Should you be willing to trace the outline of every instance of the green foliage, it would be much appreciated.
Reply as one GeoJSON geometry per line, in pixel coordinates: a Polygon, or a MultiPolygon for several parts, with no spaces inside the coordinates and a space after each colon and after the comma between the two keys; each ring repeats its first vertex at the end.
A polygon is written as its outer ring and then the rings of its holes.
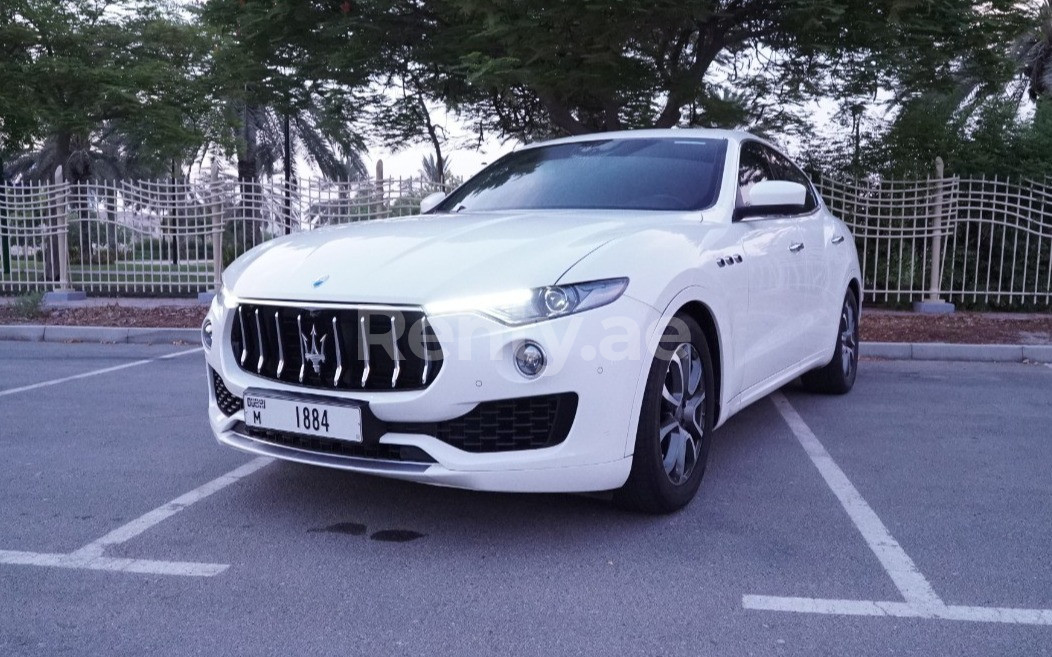
{"type": "Polygon", "coordinates": [[[44,140],[49,156],[42,162],[25,166],[21,173],[28,177],[47,178],[57,164],[65,164],[72,179],[85,179],[99,174],[92,165],[106,159],[102,142],[110,141],[109,157],[133,150],[146,169],[165,170],[172,159],[183,160],[203,139],[193,120],[207,106],[199,69],[209,44],[195,24],[129,0],[107,3],[79,0],[58,3],[47,0],[5,0],[0,22],[0,89],[0,125],[4,125],[0,150],[8,153],[44,140]]]}
{"type": "Polygon", "coordinates": [[[376,49],[375,34],[362,3],[291,0],[208,0],[201,11],[201,20],[217,37],[212,75],[223,134],[222,144],[237,155],[240,177],[254,180],[261,174],[273,174],[277,163],[285,160],[284,123],[289,123],[291,156],[287,165],[293,167],[297,156],[304,158],[331,179],[359,178],[367,174],[359,153],[364,150],[364,139],[357,127],[364,113],[365,89],[372,79],[376,49]]]}
{"type": "Polygon", "coordinates": [[[33,291],[16,297],[13,304],[13,311],[16,316],[25,319],[35,319],[44,315],[43,306],[44,292],[40,291],[33,291]]]}
{"type": "Polygon", "coordinates": [[[419,175],[422,180],[442,184],[448,182],[452,177],[451,169],[452,165],[452,158],[444,158],[440,164],[433,154],[427,154],[422,159],[419,175]]]}
{"type": "Polygon", "coordinates": [[[278,164],[305,160],[329,177],[357,177],[366,174],[359,154],[370,136],[396,148],[413,143],[430,143],[439,175],[446,174],[447,135],[431,114],[442,105],[474,123],[481,140],[487,133],[527,141],[554,135],[631,128],[688,125],[748,128],[773,136],[813,134],[813,118],[803,109],[809,99],[836,98],[841,104],[839,119],[848,130],[832,145],[811,143],[811,163],[844,170],[927,171],[935,154],[958,166],[998,166],[1007,133],[1040,164],[1047,134],[1040,120],[1024,131],[1001,102],[1006,83],[1025,75],[1027,92],[1040,97],[1052,82],[1052,0],[1042,0],[1043,13],[1019,0],[542,0],[206,0],[198,6],[168,10],[137,0],[5,0],[0,7],[0,159],[14,160],[14,172],[25,178],[45,178],[61,163],[71,178],[162,175],[218,150],[235,156],[243,179],[276,172],[278,164]],[[857,123],[856,106],[872,114],[878,91],[894,93],[889,130],[857,123]],[[291,158],[285,153],[285,123],[290,129],[291,158]]]}
{"type": "Polygon", "coordinates": [[[895,92],[892,102],[875,103],[873,98],[845,98],[839,118],[845,128],[847,109],[857,107],[871,116],[882,111],[894,117],[884,126],[869,124],[861,130],[857,145],[847,133],[829,143],[817,141],[806,144],[813,167],[829,172],[875,172],[894,177],[922,177],[933,173],[935,157],[943,157],[948,173],[1024,174],[1040,177],[1049,174],[1047,100],[1043,98],[1052,80],[1052,0],[1041,0],[1039,11],[1033,3],[993,3],[972,15],[973,29],[953,36],[952,42],[960,49],[938,76],[925,83],[922,79],[910,84],[907,77],[886,81],[881,89],[895,92]],[[844,156],[858,151],[858,162],[844,156]]]}
{"type": "MultiPolygon", "coordinates": [[[[950,99],[933,95],[906,105],[886,133],[870,135],[864,149],[865,171],[880,173],[892,178],[915,178],[933,175],[935,158],[940,157],[944,160],[946,175],[979,175],[1027,177],[1042,180],[1052,175],[1052,99],[1040,100],[1029,118],[1021,119],[1019,106],[1011,100],[990,101],[972,115],[962,115],[956,112],[956,104],[950,99]]],[[[842,162],[840,168],[826,159],[824,170],[851,171],[842,162]]]]}
{"type": "Polygon", "coordinates": [[[1028,83],[1030,96],[1034,99],[1052,94],[1052,0],[1045,0],[1038,13],[1032,29],[1023,34],[1015,43],[1015,59],[1020,65],[1028,83]]]}
{"type": "MultiPolygon", "coordinates": [[[[759,125],[775,130],[794,120],[780,110],[785,104],[825,94],[846,97],[870,92],[879,85],[894,85],[905,92],[932,87],[933,81],[943,79],[966,51],[986,52],[991,39],[999,38],[1020,13],[1010,1],[998,0],[983,8],[964,0],[851,2],[842,0],[737,1],[703,0],[623,0],[619,2],[557,2],[533,0],[511,3],[480,0],[447,0],[428,4],[432,16],[426,44],[446,44],[442,49],[427,45],[426,60],[465,77],[469,85],[465,98],[441,97],[501,133],[527,140],[552,133],[575,133],[631,127],[670,127],[681,123],[759,125]]],[[[976,54],[976,72],[998,65],[1000,60],[976,54]]]]}

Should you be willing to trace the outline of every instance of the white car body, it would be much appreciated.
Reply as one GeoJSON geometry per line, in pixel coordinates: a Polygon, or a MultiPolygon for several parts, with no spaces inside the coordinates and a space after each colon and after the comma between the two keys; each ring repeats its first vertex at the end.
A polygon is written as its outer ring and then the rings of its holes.
{"type": "Polygon", "coordinates": [[[716,204],[701,211],[577,210],[481,211],[370,221],[304,232],[272,240],[243,255],[224,272],[224,290],[208,312],[214,342],[206,352],[207,363],[235,399],[254,389],[364,405],[377,420],[392,424],[438,423],[461,417],[483,402],[573,392],[579,399],[567,436],[552,447],[481,453],[464,451],[425,432],[391,430],[378,437],[379,445],[417,447],[434,460],[425,464],[342,456],[275,444],[245,435],[244,412],[222,412],[210,377],[209,420],[219,442],[247,451],[283,459],[427,483],[490,491],[565,492],[610,490],[620,487],[629,476],[647,373],[664,328],[682,310],[706,317],[717,375],[716,425],[802,374],[832,361],[845,290],[853,289],[858,299],[861,276],[850,231],[821,202],[808,214],[733,219],[739,200],[739,152],[744,142],[769,144],[743,132],[677,130],[628,132],[570,138],[549,144],[604,139],[672,139],[699,136],[728,142],[716,204]],[[231,344],[239,303],[291,304],[306,309],[344,306],[450,308],[429,318],[442,352],[441,370],[427,388],[415,390],[317,390],[257,376],[242,366],[231,344]],[[625,293],[607,306],[514,327],[449,300],[480,298],[513,290],[621,278],[629,279],[625,293]],[[513,364],[512,351],[526,340],[537,344],[549,355],[550,365],[536,378],[525,378],[513,364]]]}

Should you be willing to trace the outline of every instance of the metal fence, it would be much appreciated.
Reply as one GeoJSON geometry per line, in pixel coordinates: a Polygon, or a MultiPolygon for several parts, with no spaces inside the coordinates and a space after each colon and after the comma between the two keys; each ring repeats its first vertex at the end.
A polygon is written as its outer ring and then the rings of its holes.
{"type": "Polygon", "coordinates": [[[1052,304],[1052,185],[1033,179],[939,177],[919,181],[853,180],[817,177],[815,182],[831,210],[849,224],[856,238],[863,275],[866,300],[894,306],[923,299],[950,301],[964,308],[1049,309],[1052,304]]]}
{"type": "Polygon", "coordinates": [[[277,236],[327,225],[414,214],[422,198],[442,186],[417,179],[382,179],[359,181],[296,180],[289,183],[246,181],[216,175],[197,181],[184,180],[64,182],[60,173],[55,182],[0,185],[0,294],[72,289],[96,295],[188,296],[214,289],[223,268],[248,249],[277,236]]]}
{"type": "MultiPolygon", "coordinates": [[[[242,181],[213,174],[200,180],[63,182],[0,185],[0,294],[17,294],[35,290],[76,289],[95,295],[187,296],[213,289],[223,268],[247,249],[280,235],[327,225],[416,213],[421,199],[441,186],[416,179],[379,179],[356,181],[299,180],[291,183],[242,181]]],[[[1048,309],[1052,304],[1052,186],[1046,181],[987,178],[935,177],[923,180],[896,181],[873,178],[856,180],[818,176],[815,183],[832,210],[852,227],[860,253],[866,301],[893,305],[937,297],[965,307],[1048,309]]]]}

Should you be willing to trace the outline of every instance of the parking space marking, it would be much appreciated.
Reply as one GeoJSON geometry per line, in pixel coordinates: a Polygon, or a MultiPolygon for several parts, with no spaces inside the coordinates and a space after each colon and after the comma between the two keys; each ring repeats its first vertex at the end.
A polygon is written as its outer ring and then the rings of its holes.
{"type": "Polygon", "coordinates": [[[884,567],[906,602],[923,605],[942,604],[941,600],[914,563],[893,537],[890,532],[818,440],[809,427],[781,393],[775,393],[772,397],[775,406],[855,525],[870,548],[884,567]]]}
{"type": "Polygon", "coordinates": [[[950,605],[919,606],[904,602],[804,598],[746,595],[743,599],[743,608],[757,610],[839,615],[907,617],[944,620],[1037,625],[1052,625],[1052,609],[997,608],[950,605]]]}
{"type": "Polygon", "coordinates": [[[261,469],[273,461],[270,457],[259,457],[189,492],[184,494],[91,542],[71,554],[76,555],[89,556],[102,554],[107,546],[121,544],[137,536],[181,511],[261,469]]]}
{"type": "Polygon", "coordinates": [[[61,378],[4,390],[0,390],[0,397],[56,385],[63,383],[99,375],[139,366],[159,361],[170,359],[203,351],[202,347],[191,349],[154,358],[141,360],[61,378]]]}
{"type": "Polygon", "coordinates": [[[0,564],[20,565],[74,569],[112,571],[142,574],[209,577],[214,576],[226,570],[230,565],[189,562],[173,562],[71,554],[38,553],[0,550],[0,564]]]}
{"type": "Polygon", "coordinates": [[[904,601],[883,601],[828,599],[776,596],[742,595],[742,608],[754,610],[838,615],[906,617],[960,621],[1041,625],[1052,625],[1052,609],[999,608],[946,605],[876,514],[783,394],[775,393],[771,398],[775,406],[823,478],[903,596],[904,601]]]}
{"type": "Polygon", "coordinates": [[[259,457],[188,492],[91,542],[69,554],[41,553],[18,551],[0,550],[0,564],[110,571],[144,574],[209,577],[218,575],[230,567],[226,564],[158,561],[152,560],[106,557],[103,553],[107,547],[128,541],[192,505],[239,481],[271,463],[272,459],[265,457],[259,457]]]}

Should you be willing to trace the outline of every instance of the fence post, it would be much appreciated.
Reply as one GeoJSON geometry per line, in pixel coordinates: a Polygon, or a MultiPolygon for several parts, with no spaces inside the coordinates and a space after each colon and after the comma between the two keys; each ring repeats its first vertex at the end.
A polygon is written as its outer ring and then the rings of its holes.
{"type": "Polygon", "coordinates": [[[56,169],[54,182],[59,191],[58,215],[60,231],[58,236],[59,240],[58,258],[59,262],[59,284],[58,289],[64,291],[70,289],[69,282],[69,224],[68,201],[68,189],[64,183],[62,167],[60,166],[56,169]]]}
{"type": "Polygon", "coordinates": [[[935,188],[933,202],[934,215],[932,223],[930,276],[928,299],[913,303],[913,310],[920,313],[937,314],[953,313],[955,309],[954,304],[943,301],[941,297],[942,267],[943,217],[945,209],[944,187],[945,183],[944,177],[945,171],[944,161],[941,157],[937,157],[935,163],[935,188]]]}
{"type": "Polygon", "coordinates": [[[86,296],[85,292],[73,290],[70,283],[69,234],[69,187],[64,178],[61,164],[56,170],[54,176],[55,189],[57,197],[55,207],[56,219],[52,227],[57,229],[56,241],[58,246],[56,256],[58,261],[59,279],[57,287],[45,294],[45,301],[77,301],[84,300],[86,296]]]}
{"type": "Polygon", "coordinates": [[[386,206],[384,168],[382,158],[376,162],[375,176],[376,195],[375,208],[375,216],[369,218],[386,218],[388,215],[386,206]]]}
{"type": "Polygon", "coordinates": [[[223,246],[222,242],[224,226],[222,204],[222,197],[218,189],[218,183],[219,175],[217,162],[213,159],[209,182],[209,195],[211,203],[212,229],[213,273],[214,279],[213,283],[214,293],[218,293],[222,286],[223,258],[223,246]]]}
{"type": "Polygon", "coordinates": [[[7,204],[6,202],[7,196],[7,184],[2,174],[2,165],[0,165],[0,260],[2,260],[2,272],[5,277],[11,275],[10,237],[8,233],[7,204]]]}

